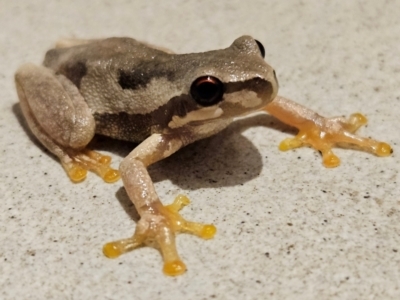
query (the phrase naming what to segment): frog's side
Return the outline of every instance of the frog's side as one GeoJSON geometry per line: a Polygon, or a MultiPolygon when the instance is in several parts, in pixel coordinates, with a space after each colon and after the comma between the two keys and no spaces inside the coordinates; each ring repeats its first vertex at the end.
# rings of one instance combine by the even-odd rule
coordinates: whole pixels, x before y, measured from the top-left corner
{"type": "Polygon", "coordinates": [[[29,64],[23,66],[16,72],[16,84],[22,110],[33,133],[49,150],[57,156],[73,181],[80,181],[85,178],[87,169],[95,172],[108,182],[118,181],[119,173],[109,167],[110,158],[84,148],[97,133],[124,140],[142,142],[123,161],[120,166],[121,177],[127,192],[141,217],[133,237],[104,245],[104,253],[109,257],[114,257],[150,241],[155,242],[160,248],[164,258],[164,273],[171,275],[181,274],[186,268],[176,252],[174,239],[176,231],[188,231],[204,238],[213,237],[216,227],[185,221],[177,211],[188,203],[188,198],[180,196],[170,206],[162,206],[147,171],[149,165],[170,155],[191,142],[211,135],[226,127],[235,117],[262,109],[272,114],[286,123],[299,128],[299,134],[295,138],[286,140],[279,146],[283,150],[298,147],[304,144],[311,145],[322,153],[325,166],[332,167],[339,165],[339,160],[331,151],[333,144],[348,143],[357,145],[381,156],[389,155],[391,150],[389,145],[356,136],[352,133],[367,121],[361,114],[354,114],[347,120],[340,118],[327,119],[287,99],[277,96],[278,85],[274,70],[263,60],[264,50],[261,44],[248,36],[239,37],[229,48],[209,52],[179,55],[165,52],[128,38],[113,38],[102,40],[72,41],[47,53],[42,67],[29,64]]]}

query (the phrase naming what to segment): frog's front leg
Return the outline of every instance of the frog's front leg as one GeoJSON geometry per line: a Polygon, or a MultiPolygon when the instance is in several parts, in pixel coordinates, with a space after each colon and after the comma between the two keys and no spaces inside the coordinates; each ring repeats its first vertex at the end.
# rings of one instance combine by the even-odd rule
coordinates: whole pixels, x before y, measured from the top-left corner
{"type": "Polygon", "coordinates": [[[194,234],[205,239],[212,238],[216,231],[214,225],[205,225],[187,221],[180,216],[178,212],[183,206],[189,204],[189,200],[184,196],[178,196],[171,205],[164,206],[160,201],[154,188],[153,183],[147,171],[147,166],[168,156],[175,152],[183,146],[182,140],[178,135],[157,134],[153,134],[130,153],[122,162],[120,168],[121,176],[126,190],[129,197],[134,204],[141,218],[137,224],[133,237],[109,243],[104,246],[103,253],[110,258],[114,258],[126,252],[134,249],[145,244],[153,245],[160,249],[164,260],[164,265],[163,270],[165,274],[174,276],[182,274],[187,268],[180,258],[177,252],[175,242],[175,234],[182,231],[194,234]]]}
{"type": "Polygon", "coordinates": [[[389,156],[392,152],[391,146],[386,143],[367,138],[360,137],[353,133],[360,127],[366,124],[367,120],[362,114],[358,113],[353,114],[347,119],[342,117],[330,118],[326,118],[290,100],[278,96],[264,108],[264,110],[285,123],[299,129],[297,137],[286,139],[280,143],[279,149],[284,151],[305,145],[309,145],[322,153],[323,163],[326,167],[335,167],[340,164],[340,160],[332,151],[332,147],[336,145],[352,145],[373,153],[379,156],[389,156]]]}
{"type": "Polygon", "coordinates": [[[57,75],[51,70],[44,67],[31,64],[26,64],[19,68],[15,75],[16,85],[22,111],[32,132],[47,149],[59,158],[70,179],[75,182],[82,181],[86,176],[88,170],[94,171],[107,182],[113,182],[119,179],[118,171],[110,168],[111,158],[89,150],[85,149],[86,145],[91,141],[95,133],[95,121],[86,103],[76,87],[72,82],[62,75],[57,75]]]}

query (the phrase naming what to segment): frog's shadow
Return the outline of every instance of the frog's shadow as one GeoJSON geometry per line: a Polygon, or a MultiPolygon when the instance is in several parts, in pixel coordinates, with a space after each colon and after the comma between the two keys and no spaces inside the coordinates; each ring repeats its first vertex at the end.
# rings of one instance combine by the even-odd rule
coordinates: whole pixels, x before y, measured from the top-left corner
{"type": "MultiPolygon", "coordinates": [[[[170,156],[156,163],[148,168],[149,173],[154,183],[166,180],[170,180],[173,184],[185,190],[196,190],[202,188],[214,188],[232,186],[245,183],[259,175],[263,166],[262,158],[260,152],[250,140],[241,134],[246,130],[253,127],[265,127],[274,129],[280,131],[295,133],[294,129],[280,122],[272,116],[265,114],[257,114],[257,115],[246,117],[235,121],[224,130],[217,134],[205,139],[198,141],[187,146],[170,156]]],[[[103,136],[97,136],[89,146],[91,148],[102,151],[107,151],[118,155],[125,158],[137,144],[114,140],[103,136]]],[[[267,132],[264,140],[268,140],[267,132]]],[[[277,147],[277,142],[272,146],[277,147]]],[[[275,142],[271,140],[271,145],[275,142]]]]}
{"type": "MultiPolygon", "coordinates": [[[[242,134],[246,129],[257,126],[272,128],[281,131],[295,133],[294,129],[280,122],[271,116],[261,114],[234,121],[229,127],[217,134],[209,138],[199,141],[187,146],[171,156],[157,163],[149,168],[149,172],[153,182],[157,183],[166,180],[170,180],[174,185],[183,190],[195,190],[203,188],[215,188],[242,185],[246,182],[255,178],[260,174],[263,167],[263,160],[259,151],[251,141],[242,134]]],[[[122,187],[117,191],[116,196],[126,212],[133,220],[138,221],[139,217],[130,200],[124,188],[122,187]]],[[[126,147],[126,153],[120,153],[124,147],[119,147],[117,151],[124,157],[130,152],[126,147]]],[[[105,142],[105,145],[108,151],[115,152],[110,148],[110,143],[105,142]]],[[[164,203],[171,203],[172,197],[169,199],[163,199],[164,203]]],[[[268,135],[264,138],[268,140],[268,135]]],[[[278,145],[272,145],[274,148],[278,145]]],[[[270,144],[274,144],[273,140],[270,144]]]]}
{"type": "MultiPolygon", "coordinates": [[[[149,167],[149,172],[153,182],[158,183],[168,179],[178,187],[184,190],[196,190],[202,188],[214,188],[234,186],[242,184],[253,179],[259,175],[263,167],[263,162],[260,152],[251,141],[242,134],[247,129],[253,127],[265,127],[281,131],[295,133],[295,131],[272,116],[265,114],[258,114],[236,120],[224,130],[214,136],[196,142],[185,147],[169,157],[149,167]]],[[[96,136],[90,144],[89,148],[101,151],[107,151],[123,157],[127,156],[136,145],[132,143],[116,140],[102,136],[96,136]]],[[[13,106],[13,111],[22,127],[33,142],[48,153],[57,161],[37,140],[29,130],[18,103],[13,106]]],[[[125,210],[134,220],[137,216],[123,186],[116,193],[117,198],[125,210]]],[[[272,145],[278,141],[271,141],[272,145]]],[[[268,136],[264,136],[267,141],[268,136]]]]}
{"type": "MultiPolygon", "coordinates": [[[[211,137],[187,146],[173,156],[154,165],[149,171],[154,181],[157,182],[167,179],[171,180],[174,184],[186,190],[196,190],[202,188],[213,188],[234,186],[242,184],[255,178],[261,173],[263,166],[263,160],[261,154],[252,141],[242,134],[246,130],[252,127],[260,126],[276,128],[288,130],[288,126],[284,125],[271,116],[264,114],[260,114],[237,120],[231,124],[226,129],[211,137]]],[[[268,133],[266,133],[265,140],[268,141],[268,133]]],[[[271,144],[275,143],[271,140],[271,144]]]]}
{"type": "MultiPolygon", "coordinates": [[[[198,141],[185,147],[169,157],[149,167],[149,173],[154,183],[169,180],[178,187],[184,190],[195,190],[203,188],[215,188],[241,185],[253,179],[259,175],[263,167],[263,161],[259,151],[250,140],[241,134],[246,129],[257,126],[261,126],[292,133],[296,133],[294,129],[280,122],[272,116],[260,114],[235,121],[228,128],[209,138],[198,141]]],[[[132,146],[128,148],[129,142],[115,148],[116,144],[107,138],[102,137],[96,141],[96,148],[116,153],[124,157],[132,150],[132,146]]],[[[116,193],[116,197],[128,215],[135,221],[139,221],[139,217],[123,186],[116,193]]],[[[165,203],[170,203],[173,199],[163,199],[165,203]]]]}
{"type": "MultiPolygon", "coordinates": [[[[149,172],[153,182],[160,182],[168,179],[181,188],[187,190],[195,190],[201,188],[211,188],[233,186],[244,183],[254,178],[261,172],[262,166],[261,156],[255,145],[240,133],[252,127],[260,126],[288,132],[294,132],[292,128],[282,123],[272,116],[265,114],[258,114],[237,120],[224,130],[213,136],[188,145],[171,156],[149,167],[149,172]]],[[[126,156],[135,148],[136,144],[96,135],[92,142],[87,146],[91,149],[110,152],[122,157],[126,156]]],[[[59,163],[58,159],[43,146],[30,131],[22,113],[19,103],[12,105],[13,112],[21,126],[31,141],[45,152],[53,159],[59,163]]]]}

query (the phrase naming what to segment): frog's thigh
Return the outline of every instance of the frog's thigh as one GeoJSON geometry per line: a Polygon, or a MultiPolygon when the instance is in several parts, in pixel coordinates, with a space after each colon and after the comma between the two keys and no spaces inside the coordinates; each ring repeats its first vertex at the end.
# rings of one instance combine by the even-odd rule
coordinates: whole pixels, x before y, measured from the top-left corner
{"type": "Polygon", "coordinates": [[[23,112],[31,129],[37,138],[51,151],[58,156],[57,148],[69,148],[78,149],[86,146],[94,136],[95,130],[95,122],[86,103],[76,87],[65,77],[61,75],[55,75],[54,72],[44,67],[31,64],[27,64],[19,68],[15,76],[17,90],[23,112]]]}

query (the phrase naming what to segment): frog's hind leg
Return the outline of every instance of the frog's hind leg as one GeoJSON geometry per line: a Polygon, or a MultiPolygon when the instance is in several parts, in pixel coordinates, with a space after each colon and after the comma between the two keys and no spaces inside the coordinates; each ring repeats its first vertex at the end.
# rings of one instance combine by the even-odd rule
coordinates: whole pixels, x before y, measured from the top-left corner
{"type": "Polygon", "coordinates": [[[100,175],[106,182],[112,182],[119,179],[119,172],[110,168],[110,157],[85,149],[87,145],[93,138],[95,131],[95,122],[86,103],[76,87],[66,78],[61,75],[56,75],[49,69],[31,64],[27,64],[18,69],[15,76],[16,85],[22,111],[32,132],[47,149],[59,158],[70,179],[75,182],[82,181],[86,176],[87,170],[93,171],[100,175]]]}

